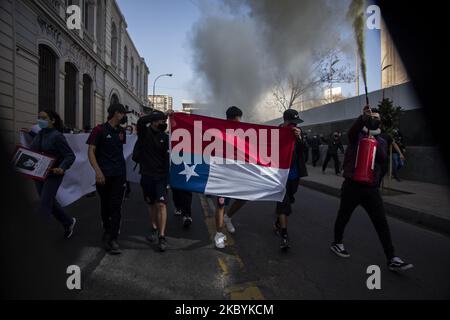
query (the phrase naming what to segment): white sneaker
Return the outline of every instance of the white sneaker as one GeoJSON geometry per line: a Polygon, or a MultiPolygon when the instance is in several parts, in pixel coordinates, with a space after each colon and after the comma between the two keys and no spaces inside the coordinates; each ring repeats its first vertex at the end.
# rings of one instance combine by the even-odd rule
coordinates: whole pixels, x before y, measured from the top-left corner
{"type": "Polygon", "coordinates": [[[175,209],[174,214],[176,216],[181,216],[182,213],[181,210],[175,209]]]}
{"type": "Polygon", "coordinates": [[[226,213],[224,216],[224,222],[228,231],[228,232],[233,233],[235,233],[235,228],[232,223],[231,220],[231,219],[226,213]]]}
{"type": "Polygon", "coordinates": [[[226,237],[223,233],[217,232],[214,238],[216,247],[221,249],[225,247],[225,243],[226,237]]]}

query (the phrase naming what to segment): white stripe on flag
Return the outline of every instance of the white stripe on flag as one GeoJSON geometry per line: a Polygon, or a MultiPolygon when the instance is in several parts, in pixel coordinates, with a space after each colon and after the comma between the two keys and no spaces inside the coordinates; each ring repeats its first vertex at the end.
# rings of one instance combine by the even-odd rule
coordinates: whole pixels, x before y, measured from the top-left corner
{"type": "Polygon", "coordinates": [[[260,166],[255,164],[234,162],[230,164],[217,164],[212,157],[210,163],[209,175],[205,190],[205,194],[209,194],[218,195],[235,199],[252,200],[277,201],[282,201],[285,194],[285,187],[289,173],[289,169],[283,169],[260,166]]]}

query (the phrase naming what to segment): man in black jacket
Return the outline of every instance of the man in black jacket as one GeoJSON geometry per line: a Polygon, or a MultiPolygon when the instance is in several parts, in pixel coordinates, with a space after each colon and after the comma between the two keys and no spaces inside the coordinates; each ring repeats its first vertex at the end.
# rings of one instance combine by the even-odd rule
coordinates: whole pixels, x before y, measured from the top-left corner
{"type": "Polygon", "coordinates": [[[287,218],[292,212],[292,205],[295,201],[294,195],[297,191],[299,183],[299,179],[302,177],[307,176],[307,171],[305,162],[303,157],[305,144],[303,135],[298,125],[302,122],[297,111],[293,109],[287,109],[283,115],[284,123],[279,126],[284,127],[292,127],[296,140],[294,151],[288,178],[286,185],[286,193],[282,201],[283,202],[277,202],[276,209],[277,218],[274,224],[274,229],[281,238],[280,249],[285,250],[290,247],[287,229],[287,218]]]}
{"type": "Polygon", "coordinates": [[[331,138],[327,141],[328,145],[326,157],[323,163],[322,170],[324,174],[328,164],[328,163],[332,158],[334,162],[335,171],[336,175],[340,175],[340,164],[338,156],[338,148],[342,153],[343,155],[344,151],[344,148],[341,142],[339,134],[336,132],[334,132],[331,138]]]}
{"type": "Polygon", "coordinates": [[[140,183],[143,191],[144,198],[149,207],[149,212],[152,230],[150,235],[146,238],[153,243],[159,235],[158,247],[161,252],[165,251],[167,247],[165,233],[167,218],[167,190],[169,174],[169,140],[166,132],[167,126],[167,115],[160,111],[154,111],[150,114],[139,119],[137,126],[137,132],[138,138],[133,151],[133,160],[138,163],[140,167],[141,181],[140,183]]]}
{"type": "Polygon", "coordinates": [[[382,245],[388,261],[388,266],[391,271],[400,271],[410,269],[413,265],[402,261],[401,259],[395,256],[390,233],[379,188],[383,174],[383,166],[388,156],[386,140],[381,137],[379,128],[381,123],[380,116],[377,109],[364,108],[364,114],[359,117],[348,132],[349,143],[344,158],[344,174],[345,180],[342,185],[340,206],[334,228],[334,241],[330,248],[335,254],[341,257],[346,258],[350,257],[342,242],[345,228],[350,219],[353,212],[358,205],[361,205],[367,212],[374,226],[382,245]],[[377,145],[374,164],[373,168],[374,172],[374,178],[372,183],[363,183],[354,180],[355,164],[357,160],[359,143],[362,138],[366,137],[369,132],[377,141],[377,145]]]}

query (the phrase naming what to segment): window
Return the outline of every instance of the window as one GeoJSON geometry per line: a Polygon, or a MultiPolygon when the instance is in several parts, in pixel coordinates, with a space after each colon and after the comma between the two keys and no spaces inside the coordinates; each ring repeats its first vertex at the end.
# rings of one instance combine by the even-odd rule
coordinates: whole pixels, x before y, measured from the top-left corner
{"type": "Polygon", "coordinates": [[[39,107],[38,105],[39,110],[48,109],[56,111],[56,100],[55,96],[56,90],[56,65],[57,57],[53,51],[47,46],[43,45],[39,45],[39,107]]]}
{"type": "Polygon", "coordinates": [[[117,31],[115,23],[113,21],[111,28],[111,55],[112,65],[115,67],[117,64],[117,44],[118,40],[117,35],[117,31]]]}
{"type": "Polygon", "coordinates": [[[66,127],[71,128],[71,129],[76,128],[76,114],[77,96],[76,98],[77,92],[77,70],[73,64],[69,62],[65,62],[65,94],[64,92],[65,105],[64,120],[66,127]]]}
{"type": "Polygon", "coordinates": [[[134,59],[135,58],[131,57],[131,69],[130,67],[131,73],[130,71],[131,75],[131,84],[133,87],[134,83],[134,71],[133,73],[134,67],[134,59]]]}
{"type": "Polygon", "coordinates": [[[127,81],[128,77],[128,50],[126,45],[124,48],[124,77],[127,81]]]}
{"type": "Polygon", "coordinates": [[[139,68],[140,67],[136,66],[136,93],[139,94],[139,68]]]}

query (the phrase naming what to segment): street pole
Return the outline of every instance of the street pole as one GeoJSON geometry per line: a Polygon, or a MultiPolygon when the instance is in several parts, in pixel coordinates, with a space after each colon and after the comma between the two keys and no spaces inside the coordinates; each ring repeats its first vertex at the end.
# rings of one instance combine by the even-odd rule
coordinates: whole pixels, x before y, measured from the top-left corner
{"type": "Polygon", "coordinates": [[[162,74],[160,75],[156,78],[155,79],[153,85],[153,94],[152,98],[153,110],[155,106],[155,89],[156,81],[161,77],[166,76],[171,77],[174,75],[172,74],[162,74]]]}

